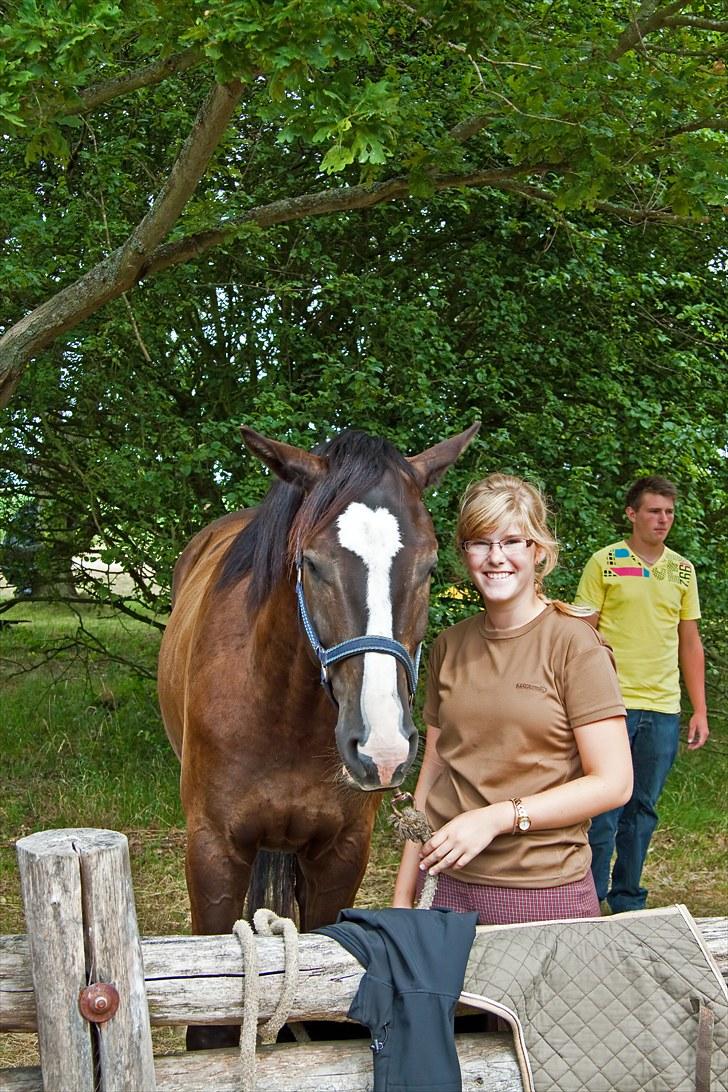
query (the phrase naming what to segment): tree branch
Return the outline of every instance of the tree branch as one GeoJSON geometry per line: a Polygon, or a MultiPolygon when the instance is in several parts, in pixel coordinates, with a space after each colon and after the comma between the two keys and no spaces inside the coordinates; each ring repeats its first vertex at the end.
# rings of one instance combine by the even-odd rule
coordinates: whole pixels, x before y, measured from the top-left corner
{"type": "Polygon", "coordinates": [[[610,60],[615,61],[625,53],[642,43],[643,38],[652,31],[665,25],[665,20],[673,16],[687,6],[690,0],[676,0],[662,8],[657,8],[655,0],[645,0],[634,19],[630,23],[620,37],[613,51],[609,56],[610,60]]]}
{"type": "Polygon", "coordinates": [[[695,16],[686,15],[684,16],[668,16],[661,25],[673,27],[690,27],[724,33],[728,32],[728,21],[724,21],[695,16]]]}
{"type": "MultiPolygon", "coordinates": [[[[134,283],[199,256],[234,239],[247,224],[265,228],[310,217],[365,209],[411,196],[411,182],[407,176],[399,176],[371,186],[347,186],[287,198],[257,207],[217,228],[152,248],[152,239],[157,225],[148,223],[155,209],[141,223],[121,250],[130,251],[142,260],[134,261],[127,254],[125,266],[118,258],[120,250],[74,284],[63,290],[8,330],[0,339],[0,406],[7,404],[28,360],[52,342],[57,336],[123,293],[134,283]],[[47,320],[55,314],[60,299],[64,321],[53,323],[47,320]]],[[[434,190],[489,187],[519,194],[530,199],[554,203],[556,193],[518,180],[525,175],[535,176],[566,169],[565,163],[543,163],[519,167],[501,168],[461,174],[432,175],[428,181],[434,190]]],[[[676,225],[684,223],[686,219],[662,210],[626,207],[599,201],[594,207],[632,224],[655,222],[676,225]]]]}
{"type": "MultiPolygon", "coordinates": [[[[600,211],[634,225],[643,225],[649,223],[663,223],[669,225],[678,226],[686,223],[688,219],[659,209],[643,208],[633,208],[617,205],[611,202],[599,201],[594,204],[595,210],[600,211]]],[[[498,188],[549,204],[554,202],[557,195],[552,191],[533,185],[522,183],[515,180],[505,180],[499,184],[498,188]]]]}
{"type": "Polygon", "coordinates": [[[723,51],[717,42],[712,48],[707,48],[699,50],[682,49],[649,42],[644,44],[644,49],[649,53],[659,53],[688,58],[694,58],[704,60],[715,60],[720,58],[720,55],[723,51]]]}
{"type": "MultiPolygon", "coordinates": [[[[144,277],[151,275],[200,255],[234,238],[247,223],[263,228],[294,221],[307,217],[366,209],[398,199],[411,196],[411,182],[407,176],[399,176],[387,181],[369,186],[353,186],[327,190],[285,199],[251,209],[242,216],[228,222],[221,228],[197,234],[159,247],[150,258],[142,273],[144,277]]],[[[432,175],[429,180],[434,190],[485,187],[503,188],[503,182],[526,174],[537,175],[564,168],[564,164],[538,164],[526,167],[502,168],[465,174],[432,175]]]]}
{"type": "Polygon", "coordinates": [[[700,119],[688,124],[669,130],[666,134],[667,138],[687,133],[699,131],[706,129],[714,131],[724,131],[728,130],[728,117],[717,117],[713,118],[706,118],[700,119]]]}
{"type": "Polygon", "coordinates": [[[0,615],[15,606],[35,603],[66,604],[72,609],[82,606],[109,606],[136,621],[142,622],[162,632],[166,627],[166,623],[159,620],[155,617],[141,612],[130,606],[127,598],[120,596],[113,596],[103,599],[89,595],[83,596],[41,595],[8,598],[0,603],[0,615]]]}
{"type": "Polygon", "coordinates": [[[490,114],[482,114],[468,118],[452,127],[449,131],[449,136],[458,143],[463,143],[487,126],[489,122],[493,120],[494,115],[490,114]]]}
{"type": "Polygon", "coordinates": [[[150,209],[125,242],[76,282],[59,292],[13,326],[0,337],[0,407],[6,405],[15,390],[27,361],[61,334],[75,326],[106,303],[120,295],[135,283],[151,252],[168,234],[199,182],[229,122],[242,90],[242,85],[236,81],[226,85],[214,85],[204,103],[162,189],[150,209]]]}
{"type": "Polygon", "coordinates": [[[153,86],[176,74],[196,66],[205,59],[202,50],[194,48],[179,52],[153,62],[125,75],[95,85],[80,92],[77,100],[68,102],[61,108],[64,114],[87,114],[106,102],[144,87],[153,86]]]}

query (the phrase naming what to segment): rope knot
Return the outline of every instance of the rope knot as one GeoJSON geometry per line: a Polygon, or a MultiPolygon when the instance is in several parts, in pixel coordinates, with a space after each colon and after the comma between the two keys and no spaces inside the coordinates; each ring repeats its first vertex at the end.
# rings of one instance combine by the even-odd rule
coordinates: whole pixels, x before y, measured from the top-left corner
{"type": "MultiPolygon", "coordinates": [[[[401,842],[408,840],[415,842],[425,843],[433,833],[425,814],[416,808],[411,794],[407,792],[399,792],[393,796],[391,801],[392,813],[387,819],[401,842]]],[[[417,905],[416,909],[430,909],[434,900],[437,886],[437,875],[432,875],[428,872],[417,905]]]]}

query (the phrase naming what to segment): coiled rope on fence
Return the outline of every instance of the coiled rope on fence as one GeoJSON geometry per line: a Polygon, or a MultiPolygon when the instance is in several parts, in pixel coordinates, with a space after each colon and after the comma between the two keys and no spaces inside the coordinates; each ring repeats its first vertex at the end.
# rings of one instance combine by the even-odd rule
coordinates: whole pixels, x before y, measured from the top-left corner
{"type": "Polygon", "coordinates": [[[258,1021],[260,1002],[260,983],[254,931],[249,922],[243,919],[236,921],[232,930],[240,942],[243,956],[243,1018],[240,1040],[240,1063],[242,1092],[255,1092],[256,1078],[256,1041],[266,1044],[274,1043],[290,1012],[298,985],[299,971],[298,934],[295,924],[290,918],[278,916],[273,910],[261,908],[254,913],[253,924],[259,936],[284,936],[284,979],[280,998],[271,1017],[258,1029],[258,1021]]]}

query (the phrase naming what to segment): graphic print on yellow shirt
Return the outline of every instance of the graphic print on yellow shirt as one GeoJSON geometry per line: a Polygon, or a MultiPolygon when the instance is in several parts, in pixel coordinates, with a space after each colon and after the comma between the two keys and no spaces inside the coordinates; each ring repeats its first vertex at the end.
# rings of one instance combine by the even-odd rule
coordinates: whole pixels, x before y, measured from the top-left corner
{"type": "Polygon", "coordinates": [[[666,580],[671,583],[676,583],[687,589],[694,571],[690,562],[677,555],[673,555],[677,560],[663,556],[651,569],[624,544],[607,548],[606,566],[603,573],[605,579],[612,577],[632,577],[649,578],[653,575],[655,580],[666,580]]]}
{"type": "Polygon", "coordinates": [[[614,650],[621,690],[627,707],[674,713],[680,711],[680,691],[678,657],[678,625],[681,620],[700,618],[700,610],[695,569],[688,560],[666,547],[661,558],[651,567],[635,554],[624,540],[610,545],[592,555],[584,570],[574,602],[600,612],[599,631],[614,650]]]}

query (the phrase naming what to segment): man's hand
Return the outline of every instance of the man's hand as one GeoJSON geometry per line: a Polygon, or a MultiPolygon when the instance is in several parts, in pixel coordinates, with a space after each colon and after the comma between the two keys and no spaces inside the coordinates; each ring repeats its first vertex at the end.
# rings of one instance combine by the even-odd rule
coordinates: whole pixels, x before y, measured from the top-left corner
{"type": "Polygon", "coordinates": [[[697,750],[705,744],[709,736],[709,729],[707,715],[706,713],[693,713],[690,719],[688,729],[688,740],[687,745],[689,750],[697,750]]]}

